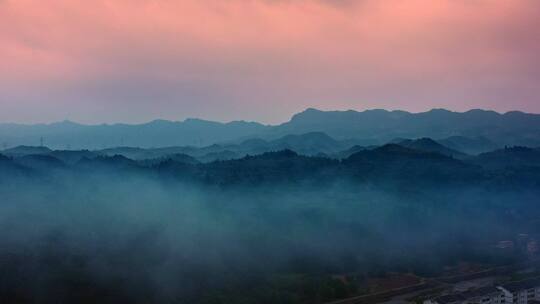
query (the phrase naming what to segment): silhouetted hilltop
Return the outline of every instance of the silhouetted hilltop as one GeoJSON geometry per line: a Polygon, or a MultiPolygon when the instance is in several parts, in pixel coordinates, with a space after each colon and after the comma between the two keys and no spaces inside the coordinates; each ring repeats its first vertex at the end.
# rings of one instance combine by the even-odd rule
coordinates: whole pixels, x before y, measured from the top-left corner
{"type": "Polygon", "coordinates": [[[296,135],[288,135],[270,142],[270,148],[276,150],[289,149],[301,154],[312,155],[319,153],[333,153],[342,149],[346,146],[340,142],[339,142],[322,132],[311,132],[306,134],[296,135]]]}
{"type": "Polygon", "coordinates": [[[333,153],[333,157],[340,159],[348,158],[351,155],[364,150],[368,149],[368,147],[361,146],[357,145],[352,146],[352,147],[334,154],[333,153]]]}
{"type": "Polygon", "coordinates": [[[19,146],[12,148],[2,151],[5,155],[18,156],[28,155],[35,154],[33,155],[42,154],[46,154],[51,152],[52,151],[50,148],[41,146],[19,146]]]}
{"type": "Polygon", "coordinates": [[[434,141],[433,139],[427,138],[422,138],[414,140],[408,139],[400,141],[397,144],[401,146],[413,149],[430,152],[435,152],[443,155],[452,157],[457,158],[462,158],[467,156],[467,155],[459,151],[446,147],[438,142],[434,141]]]}
{"type": "Polygon", "coordinates": [[[532,167],[540,167],[540,150],[526,147],[511,147],[498,150],[481,154],[473,160],[475,162],[485,167],[496,168],[506,168],[511,167],[515,168],[532,167]]]}
{"type": "Polygon", "coordinates": [[[358,152],[343,160],[346,170],[351,171],[354,175],[367,180],[379,179],[400,180],[412,183],[433,182],[444,180],[448,182],[459,182],[472,179],[478,179],[481,175],[481,171],[479,167],[469,164],[439,153],[413,149],[394,144],[389,144],[370,150],[366,150],[358,152]]]}
{"type": "Polygon", "coordinates": [[[197,158],[200,162],[206,163],[216,161],[220,161],[231,160],[241,158],[244,154],[225,149],[220,151],[214,152],[210,152],[197,158]]]}
{"type": "Polygon", "coordinates": [[[15,159],[15,162],[18,164],[35,169],[39,169],[41,171],[54,170],[64,168],[66,167],[64,162],[52,156],[43,154],[36,154],[32,155],[26,155],[15,159]]]}
{"type": "Polygon", "coordinates": [[[101,154],[87,150],[55,150],[47,154],[62,161],[67,164],[74,164],[78,162],[83,158],[90,159],[94,158],[99,156],[101,154]]]}
{"type": "Polygon", "coordinates": [[[146,166],[150,166],[158,164],[164,162],[173,161],[171,162],[190,164],[190,165],[199,164],[200,162],[195,158],[186,154],[181,153],[177,153],[175,154],[167,155],[162,157],[145,159],[138,161],[142,164],[146,166]]]}
{"type": "Polygon", "coordinates": [[[403,146],[399,144],[387,144],[382,146],[372,149],[361,151],[352,155],[347,159],[354,160],[363,158],[376,159],[383,159],[391,161],[399,161],[399,158],[414,158],[425,159],[429,158],[446,160],[450,160],[452,158],[441,154],[437,152],[415,149],[403,146]]]}
{"type": "Polygon", "coordinates": [[[306,180],[316,181],[330,177],[335,178],[339,163],[335,160],[325,158],[311,157],[300,155],[291,150],[284,150],[275,152],[268,152],[254,156],[247,156],[241,159],[226,161],[219,161],[206,164],[199,167],[203,172],[205,182],[220,184],[231,184],[242,183],[256,184],[274,182],[282,183],[295,182],[306,180]]]}
{"type": "Polygon", "coordinates": [[[447,138],[436,140],[441,144],[452,149],[463,152],[467,154],[476,155],[482,153],[492,151],[501,148],[501,146],[490,140],[485,137],[479,137],[452,136],[447,138]]]}
{"type": "Polygon", "coordinates": [[[78,162],[75,165],[76,170],[86,170],[91,173],[93,171],[106,170],[111,173],[116,173],[120,174],[126,171],[130,172],[139,170],[143,167],[139,163],[133,160],[120,155],[116,155],[112,156],[99,156],[91,159],[87,158],[83,158],[78,162]]]}

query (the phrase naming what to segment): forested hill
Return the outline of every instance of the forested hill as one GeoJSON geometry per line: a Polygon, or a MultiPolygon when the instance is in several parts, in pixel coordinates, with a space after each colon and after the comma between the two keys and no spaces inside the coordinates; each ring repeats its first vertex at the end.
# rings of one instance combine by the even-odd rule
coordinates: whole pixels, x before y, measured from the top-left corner
{"type": "Polygon", "coordinates": [[[175,154],[158,159],[133,159],[119,155],[110,156],[97,154],[87,151],[71,152],[80,154],[78,159],[66,152],[53,151],[47,154],[33,154],[21,156],[0,156],[1,178],[8,181],[13,176],[43,177],[61,172],[77,176],[99,172],[115,175],[137,175],[161,178],[172,178],[187,182],[211,185],[246,185],[304,183],[312,184],[333,182],[343,180],[358,182],[378,183],[395,182],[418,186],[428,183],[461,184],[465,183],[513,185],[528,187],[540,185],[540,150],[520,147],[508,148],[465,158],[459,159],[436,152],[414,149],[396,144],[388,144],[376,148],[361,150],[343,159],[315,156],[305,156],[290,150],[284,150],[247,156],[237,159],[217,161],[203,163],[185,154],[175,154]]]}

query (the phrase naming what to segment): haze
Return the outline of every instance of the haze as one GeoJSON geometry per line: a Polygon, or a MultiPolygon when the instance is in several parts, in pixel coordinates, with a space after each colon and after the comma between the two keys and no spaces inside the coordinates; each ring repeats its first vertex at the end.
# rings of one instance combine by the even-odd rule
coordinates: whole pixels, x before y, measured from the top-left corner
{"type": "Polygon", "coordinates": [[[141,122],[159,118],[175,120],[194,117],[223,121],[242,119],[271,123],[285,122],[291,114],[307,108],[362,110],[368,108],[402,109],[417,112],[439,107],[460,111],[476,108],[492,109],[503,112],[516,109],[529,112],[540,112],[540,65],[536,55],[540,53],[540,3],[533,0],[506,1],[422,0],[397,1],[281,0],[181,1],[132,1],[2,0],[0,6],[0,121],[32,123],[69,119],[85,123],[118,122],[141,122]]]}

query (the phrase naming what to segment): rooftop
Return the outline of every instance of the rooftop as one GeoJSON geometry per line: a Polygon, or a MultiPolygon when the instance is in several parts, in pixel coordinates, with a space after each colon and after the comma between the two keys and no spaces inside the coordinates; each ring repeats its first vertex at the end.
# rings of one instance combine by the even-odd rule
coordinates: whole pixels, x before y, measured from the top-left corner
{"type": "Polygon", "coordinates": [[[509,283],[501,286],[501,287],[510,292],[514,292],[525,289],[529,289],[535,287],[540,286],[540,277],[529,279],[528,279],[520,281],[514,282],[509,283]]]}
{"type": "Polygon", "coordinates": [[[501,292],[495,287],[490,286],[468,291],[462,293],[456,294],[452,294],[441,296],[435,299],[437,303],[442,304],[446,304],[459,303],[463,301],[475,298],[489,295],[501,292]]]}

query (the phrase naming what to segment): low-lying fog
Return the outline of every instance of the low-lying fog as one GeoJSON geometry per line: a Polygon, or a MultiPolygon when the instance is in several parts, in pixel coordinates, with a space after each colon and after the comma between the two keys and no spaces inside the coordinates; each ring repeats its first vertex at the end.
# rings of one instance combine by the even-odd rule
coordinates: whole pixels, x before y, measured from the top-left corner
{"type": "Polygon", "coordinates": [[[442,186],[428,189],[402,189],[341,181],[321,186],[273,185],[229,188],[193,185],[126,174],[97,174],[61,176],[45,180],[23,179],[0,183],[0,296],[12,302],[53,303],[268,303],[307,302],[318,298],[298,297],[290,286],[275,286],[273,277],[287,275],[312,276],[351,273],[366,275],[388,271],[412,271],[426,275],[435,275],[444,266],[462,260],[496,261],[501,258],[491,251],[493,243],[535,226],[530,220],[538,216],[535,190],[506,192],[476,187],[453,189],[442,186]]]}

